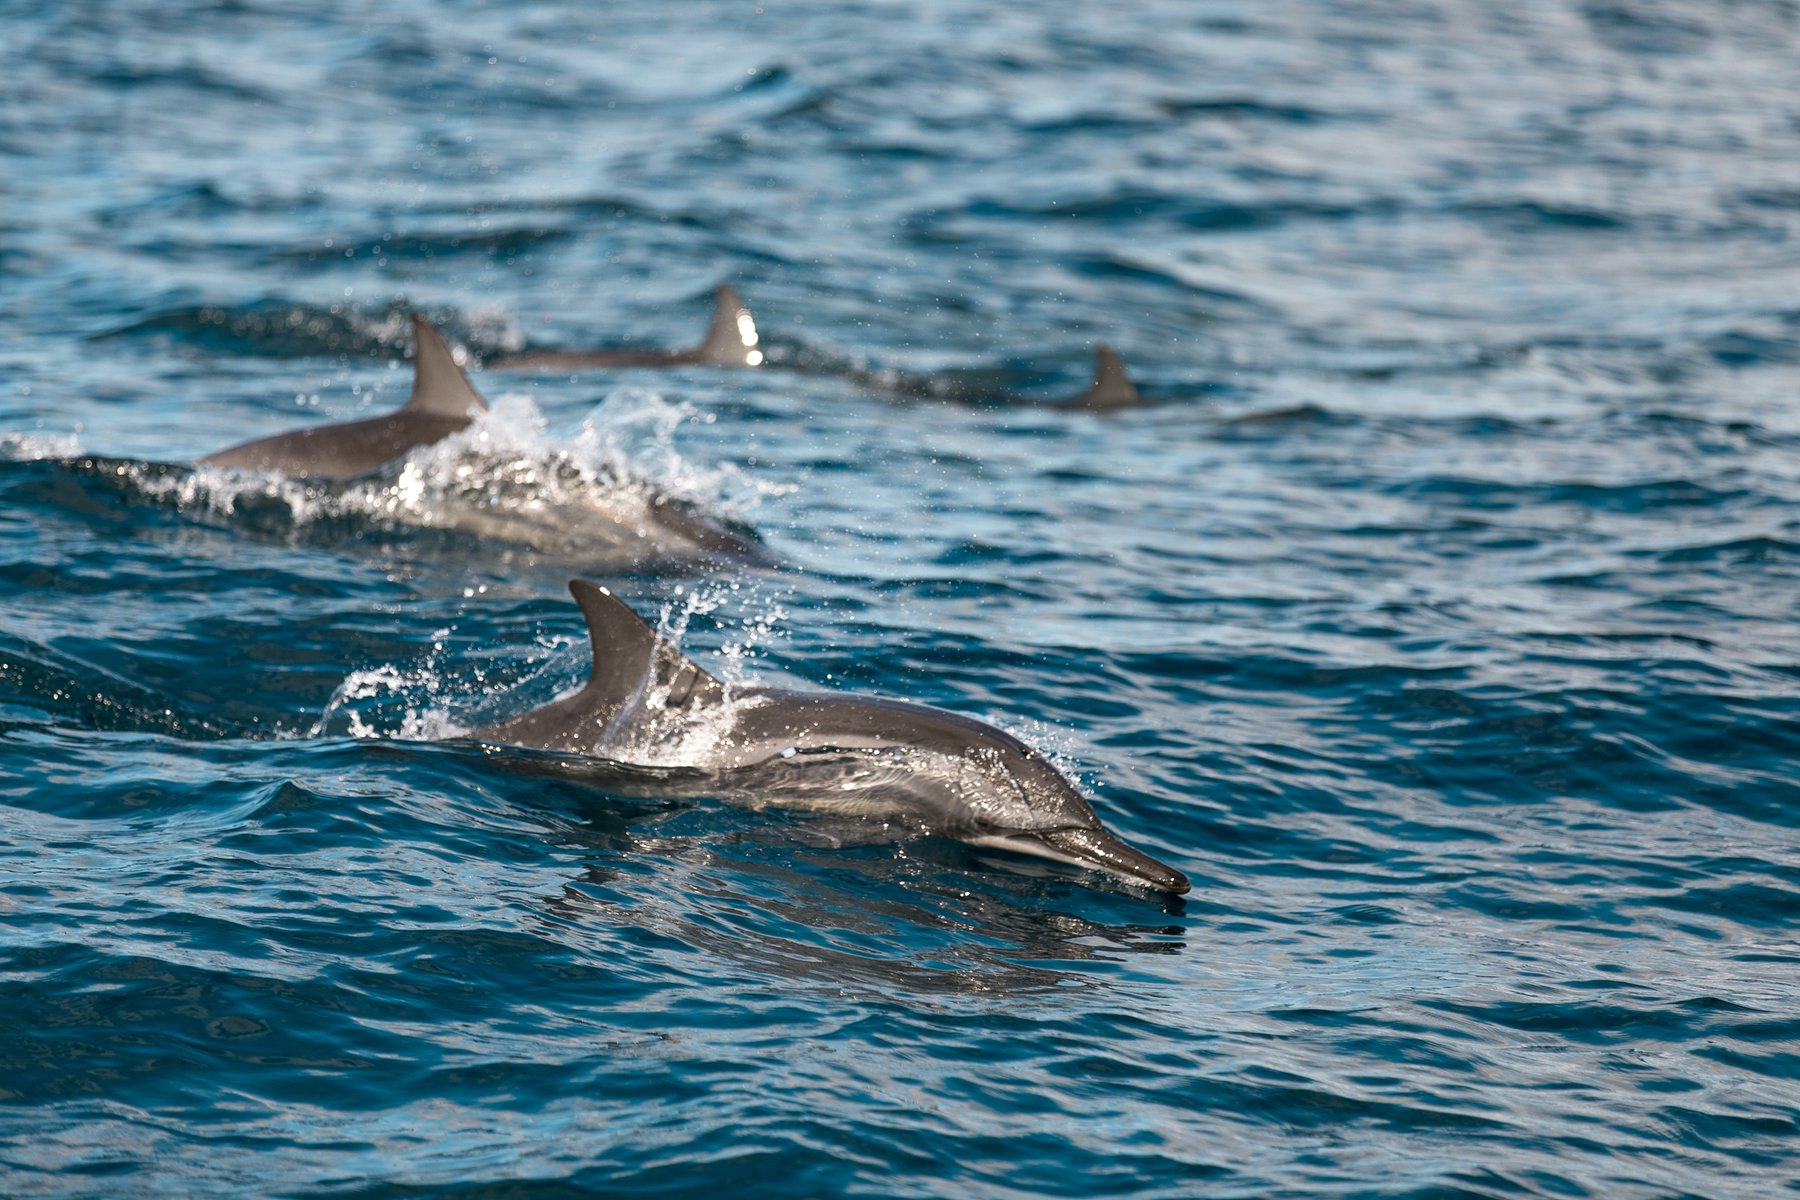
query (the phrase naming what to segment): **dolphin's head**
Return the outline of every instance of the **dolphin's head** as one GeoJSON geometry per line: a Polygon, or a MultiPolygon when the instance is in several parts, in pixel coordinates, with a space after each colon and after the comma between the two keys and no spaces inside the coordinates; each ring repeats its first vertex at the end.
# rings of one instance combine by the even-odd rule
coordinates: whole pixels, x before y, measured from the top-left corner
{"type": "Polygon", "coordinates": [[[1185,875],[1124,843],[1105,829],[1089,802],[1061,772],[1035,750],[1010,740],[974,749],[968,756],[977,790],[985,794],[983,799],[970,799],[968,817],[974,827],[960,837],[972,844],[1000,848],[1107,872],[1133,884],[1176,895],[1188,893],[1191,885],[1185,875]]]}

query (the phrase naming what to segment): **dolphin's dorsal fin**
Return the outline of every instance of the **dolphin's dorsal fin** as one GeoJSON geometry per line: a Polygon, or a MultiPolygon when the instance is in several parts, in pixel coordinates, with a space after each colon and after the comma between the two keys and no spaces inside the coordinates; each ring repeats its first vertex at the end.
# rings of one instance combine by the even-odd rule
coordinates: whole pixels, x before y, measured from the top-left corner
{"type": "Polygon", "coordinates": [[[582,696],[605,722],[648,694],[653,683],[664,707],[681,708],[720,702],[724,697],[723,685],[648,626],[627,604],[603,587],[579,579],[571,581],[569,589],[582,610],[589,632],[594,667],[582,696]]]}
{"type": "Polygon", "coordinates": [[[759,366],[763,361],[763,354],[759,347],[759,336],[753,316],[739,294],[728,284],[721,283],[715,290],[715,302],[713,316],[705,337],[693,353],[699,361],[719,365],[742,366],[759,366]]]}
{"type": "Polygon", "coordinates": [[[486,411],[488,406],[470,383],[441,335],[420,315],[416,313],[411,317],[414,336],[414,384],[410,399],[402,411],[437,417],[467,420],[472,411],[486,411]]]}
{"type": "Polygon", "coordinates": [[[1128,406],[1137,402],[1139,395],[1119,355],[1107,344],[1098,344],[1095,351],[1095,376],[1092,386],[1074,403],[1073,407],[1101,409],[1128,406]]]}

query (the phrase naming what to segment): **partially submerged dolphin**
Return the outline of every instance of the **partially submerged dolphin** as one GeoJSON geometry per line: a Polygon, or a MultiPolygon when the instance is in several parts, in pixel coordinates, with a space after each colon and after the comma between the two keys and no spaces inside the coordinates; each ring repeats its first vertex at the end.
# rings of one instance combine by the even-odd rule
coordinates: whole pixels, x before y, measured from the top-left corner
{"type": "Polygon", "coordinates": [[[632,349],[567,350],[541,349],[495,358],[485,365],[491,370],[558,370],[588,368],[666,367],[691,364],[756,368],[765,359],[752,313],[734,288],[722,283],[715,290],[714,312],[707,333],[697,346],[684,350],[632,349]]]}
{"type": "Polygon", "coordinates": [[[470,383],[440,335],[420,316],[414,313],[414,386],[409,400],[402,408],[386,415],[349,422],[312,427],[250,441],[200,458],[200,465],[331,479],[348,479],[371,472],[418,447],[432,444],[465,428],[488,407],[470,383]]]}
{"type": "Polygon", "coordinates": [[[1112,412],[1145,404],[1120,357],[1109,345],[1097,344],[1091,385],[1078,395],[1050,400],[1018,392],[1011,387],[1005,372],[992,369],[954,369],[931,374],[899,368],[867,366],[842,358],[804,349],[790,361],[777,361],[776,365],[805,373],[838,375],[859,386],[904,397],[977,405],[1009,405],[1036,406],[1068,411],[1112,412]]]}
{"type": "Polygon", "coordinates": [[[414,387],[405,406],[383,416],[298,430],[245,443],[201,458],[200,465],[280,474],[336,482],[349,509],[413,524],[458,531],[579,562],[589,569],[638,569],[728,558],[753,562],[766,561],[766,553],[749,530],[710,518],[692,504],[624,474],[591,471],[561,453],[520,462],[469,450],[466,463],[454,464],[449,476],[430,483],[422,476],[385,478],[381,469],[465,429],[488,409],[435,329],[414,314],[414,387]]]}
{"type": "Polygon", "coordinates": [[[920,705],[863,696],[757,688],[727,688],[644,623],[626,604],[602,587],[576,579],[569,586],[588,624],[593,657],[592,676],[578,692],[513,719],[475,731],[477,739],[601,758],[623,767],[677,760],[680,767],[703,774],[716,794],[754,807],[775,806],[856,819],[910,833],[930,833],[1104,871],[1143,887],[1180,895],[1191,886],[1183,874],[1121,842],[1103,827],[1089,804],[1047,760],[1013,736],[965,716],[920,705]]]}

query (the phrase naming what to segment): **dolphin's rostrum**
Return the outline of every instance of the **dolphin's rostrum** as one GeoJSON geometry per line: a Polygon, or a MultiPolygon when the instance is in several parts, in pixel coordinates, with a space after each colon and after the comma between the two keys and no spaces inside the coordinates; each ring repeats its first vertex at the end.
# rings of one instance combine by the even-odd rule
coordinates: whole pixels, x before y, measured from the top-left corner
{"type": "Polygon", "coordinates": [[[414,385],[408,403],[392,413],[356,421],[312,427],[250,441],[200,458],[200,465],[330,479],[349,479],[371,472],[418,447],[432,444],[465,428],[488,406],[470,383],[440,335],[420,316],[414,313],[414,385]]]}
{"type": "Polygon", "coordinates": [[[754,807],[775,806],[884,824],[906,833],[930,833],[1105,871],[1137,885],[1177,895],[1190,890],[1184,875],[1122,842],[1104,829],[1089,803],[1044,757],[1012,736],[968,717],[920,705],[863,696],[756,688],[728,688],[654,631],[607,589],[576,579],[569,586],[587,621],[593,655],[593,672],[582,690],[523,715],[476,731],[479,740],[586,755],[624,765],[671,762],[708,775],[714,793],[754,807]]]}

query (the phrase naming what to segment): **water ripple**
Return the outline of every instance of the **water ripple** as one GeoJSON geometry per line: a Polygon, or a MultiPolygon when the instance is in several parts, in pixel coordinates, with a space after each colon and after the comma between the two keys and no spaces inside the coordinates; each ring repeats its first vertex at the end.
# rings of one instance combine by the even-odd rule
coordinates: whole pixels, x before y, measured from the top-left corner
{"type": "Polygon", "coordinates": [[[0,485],[0,1184],[6,1195],[565,1196],[1768,1196],[1791,1184],[1800,792],[1800,476],[1796,22],[1783,4],[1524,3],[1045,6],[500,8],[129,2],[0,13],[0,485]],[[563,585],[595,574],[730,677],[898,695],[992,720],[1045,749],[1123,835],[1193,876],[1192,897],[1159,903],[1062,868],[934,838],[830,850],[803,820],[695,795],[613,796],[568,759],[440,740],[546,700],[584,677],[585,635],[563,585]],[[769,357],[765,369],[475,376],[497,411],[484,436],[342,487],[196,472],[182,463],[259,433],[368,415],[403,399],[407,314],[425,311],[476,364],[528,346],[689,345],[721,279],[749,298],[769,357]],[[729,566],[616,553],[568,508],[664,499],[755,544],[729,566]],[[1087,386],[1096,342],[1119,350],[1149,405],[1106,415],[1055,409],[1087,386]]]}

